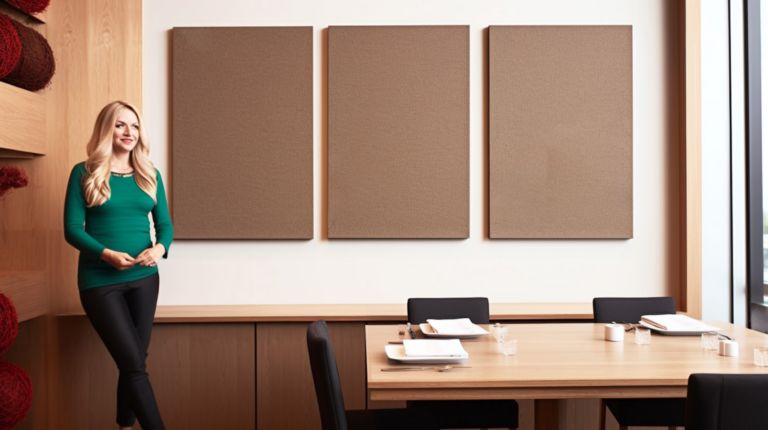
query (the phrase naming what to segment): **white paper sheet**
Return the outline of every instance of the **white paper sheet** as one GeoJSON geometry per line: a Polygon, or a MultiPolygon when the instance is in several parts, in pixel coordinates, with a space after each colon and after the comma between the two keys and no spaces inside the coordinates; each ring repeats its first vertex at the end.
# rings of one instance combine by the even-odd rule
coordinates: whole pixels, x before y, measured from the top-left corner
{"type": "Polygon", "coordinates": [[[458,319],[428,319],[427,321],[436,333],[443,335],[480,335],[487,334],[486,330],[476,325],[468,318],[462,318],[458,319]]]}
{"type": "Polygon", "coordinates": [[[432,339],[407,339],[403,341],[406,356],[411,357],[468,357],[468,353],[463,347],[459,339],[448,339],[444,340],[432,339]]]}

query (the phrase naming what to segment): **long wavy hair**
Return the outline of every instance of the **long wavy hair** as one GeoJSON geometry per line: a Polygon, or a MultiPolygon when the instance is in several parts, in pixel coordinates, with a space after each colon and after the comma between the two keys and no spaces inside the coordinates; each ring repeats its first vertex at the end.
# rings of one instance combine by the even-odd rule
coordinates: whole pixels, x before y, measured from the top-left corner
{"type": "Polygon", "coordinates": [[[135,114],[139,121],[139,131],[138,142],[130,154],[130,159],[134,172],[134,178],[138,186],[156,202],[157,181],[155,168],[149,159],[149,145],[143,129],[141,116],[136,108],[130,104],[123,101],[115,101],[108,104],[101,110],[96,119],[91,137],[87,145],[86,175],[83,184],[84,195],[87,207],[95,207],[104,204],[111,196],[109,181],[111,170],[111,162],[113,155],[113,141],[114,131],[118,114],[121,109],[129,109],[135,114]]]}

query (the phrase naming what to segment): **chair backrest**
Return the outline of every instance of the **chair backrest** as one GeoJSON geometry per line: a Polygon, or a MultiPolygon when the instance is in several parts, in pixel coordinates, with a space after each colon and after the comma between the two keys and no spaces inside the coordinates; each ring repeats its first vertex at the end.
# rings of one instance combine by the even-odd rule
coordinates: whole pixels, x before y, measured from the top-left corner
{"type": "Polygon", "coordinates": [[[331,343],[326,322],[321,320],[310,324],[307,331],[307,343],[311,368],[321,419],[322,430],[347,430],[347,424],[343,398],[335,355],[331,343]]]}
{"type": "Polygon", "coordinates": [[[423,323],[428,319],[444,319],[469,318],[473,323],[480,324],[488,324],[490,320],[488,299],[484,297],[463,297],[459,298],[408,298],[408,321],[413,324],[423,323]]]}
{"type": "Polygon", "coordinates": [[[642,298],[630,297],[600,297],[593,299],[593,313],[595,322],[602,323],[613,322],[636,323],[640,321],[642,315],[657,314],[672,314],[676,313],[676,307],[675,300],[671,297],[646,297],[642,298]]]}
{"type": "Polygon", "coordinates": [[[688,385],[686,409],[686,430],[750,430],[768,427],[768,410],[766,404],[765,396],[768,391],[768,374],[691,374],[688,380],[688,385]]]}

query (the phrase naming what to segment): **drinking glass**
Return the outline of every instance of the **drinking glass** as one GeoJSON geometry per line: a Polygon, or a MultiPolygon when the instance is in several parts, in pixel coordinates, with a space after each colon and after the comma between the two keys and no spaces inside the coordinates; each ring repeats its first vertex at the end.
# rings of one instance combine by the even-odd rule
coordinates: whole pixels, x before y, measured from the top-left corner
{"type": "Polygon", "coordinates": [[[494,338],[497,342],[503,342],[507,334],[508,330],[508,328],[504,325],[502,325],[498,323],[495,323],[491,328],[491,332],[494,338]]]}
{"type": "Polygon", "coordinates": [[[768,365],[768,347],[764,346],[765,347],[758,347],[754,348],[754,354],[753,361],[756,366],[764,367],[768,365]]]}
{"type": "Polygon", "coordinates": [[[649,328],[639,326],[634,328],[635,334],[634,342],[639,345],[647,345],[651,343],[651,332],[649,328]]]}
{"type": "Polygon", "coordinates": [[[517,340],[508,338],[500,338],[497,343],[498,352],[506,356],[511,356],[517,354],[517,340]]]}
{"type": "Polygon", "coordinates": [[[707,332],[701,334],[701,347],[705,350],[718,350],[719,338],[719,334],[716,332],[707,332]]]}

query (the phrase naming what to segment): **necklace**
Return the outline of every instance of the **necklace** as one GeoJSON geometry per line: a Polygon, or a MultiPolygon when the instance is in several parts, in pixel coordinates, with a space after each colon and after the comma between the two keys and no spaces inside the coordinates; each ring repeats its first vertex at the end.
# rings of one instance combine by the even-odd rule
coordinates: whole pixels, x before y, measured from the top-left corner
{"type": "Polygon", "coordinates": [[[135,171],[132,171],[124,173],[116,172],[110,172],[113,176],[122,177],[128,177],[133,176],[134,172],[135,171]]]}

